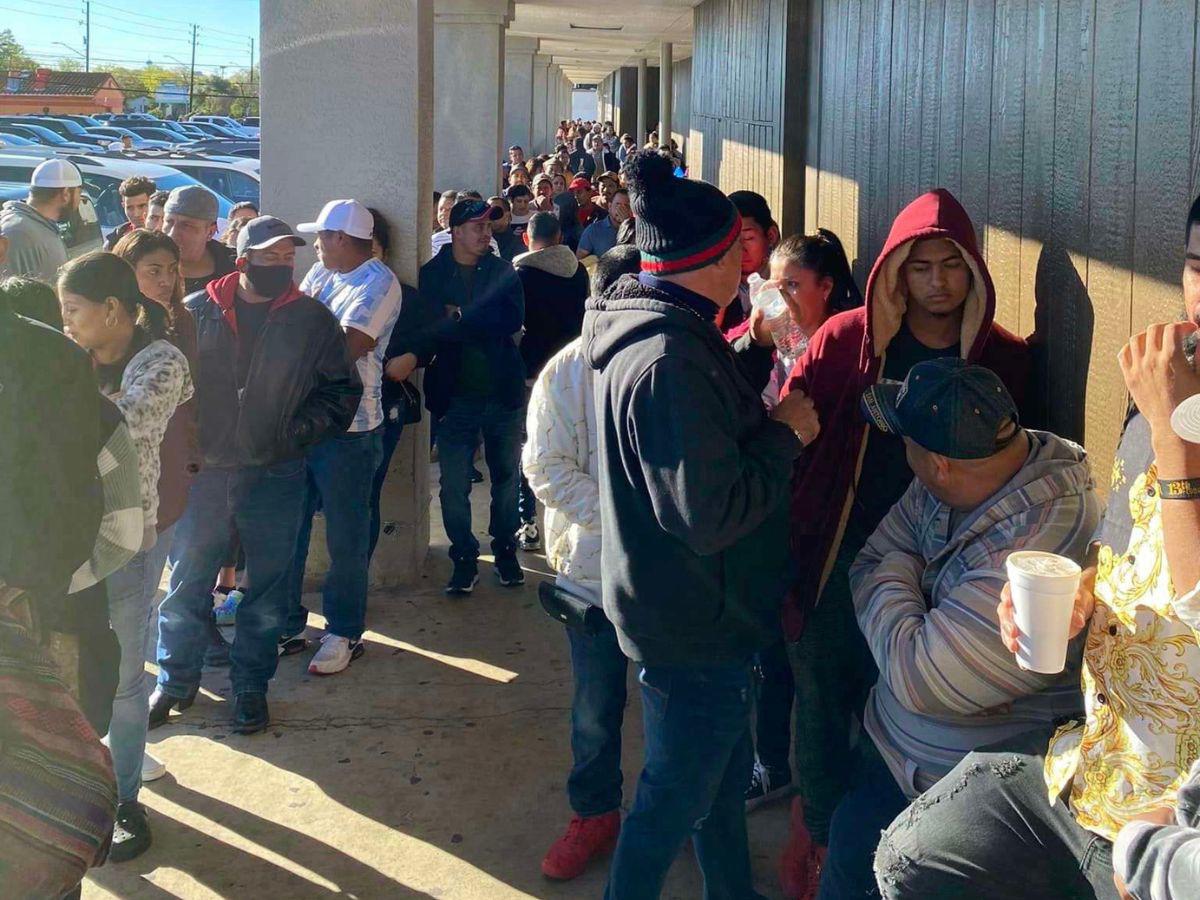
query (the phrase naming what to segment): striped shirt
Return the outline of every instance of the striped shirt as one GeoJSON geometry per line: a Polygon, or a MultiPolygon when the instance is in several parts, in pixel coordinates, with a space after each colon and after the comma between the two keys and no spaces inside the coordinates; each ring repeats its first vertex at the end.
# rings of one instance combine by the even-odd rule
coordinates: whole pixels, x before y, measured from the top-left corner
{"type": "Polygon", "coordinates": [[[313,265],[299,286],[300,291],[313,297],[329,308],[344,328],[353,328],[376,340],[375,348],[357,361],[358,372],[363,384],[363,396],[348,432],[370,431],[383,424],[382,391],[383,361],[390,336],[400,311],[401,292],[399,283],[394,273],[380,261],[371,258],[346,274],[327,270],[320,262],[313,265]]]}
{"type": "Polygon", "coordinates": [[[1082,560],[1099,519],[1099,507],[1083,449],[1049,433],[1028,431],[1032,447],[1024,465],[1010,481],[980,507],[965,513],[953,512],[915,479],[867,542],[849,572],[856,617],[881,673],[867,703],[864,725],[903,790],[912,798],[930,787],[971,751],[1078,713],[1080,644],[1076,641],[1065,672],[1050,676],[1022,670],[1000,640],[996,610],[1005,581],[1006,556],[1017,550],[1043,550],[1082,560]]]}

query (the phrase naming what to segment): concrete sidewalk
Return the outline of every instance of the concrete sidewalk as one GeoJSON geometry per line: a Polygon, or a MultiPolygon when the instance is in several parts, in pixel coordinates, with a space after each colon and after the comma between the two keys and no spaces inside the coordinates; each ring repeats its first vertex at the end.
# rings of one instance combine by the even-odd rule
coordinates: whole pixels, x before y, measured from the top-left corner
{"type": "MultiPolygon", "coordinates": [[[[521,589],[500,588],[487,560],[481,560],[481,585],[469,599],[450,599],[441,592],[449,569],[435,494],[432,551],[423,581],[414,590],[371,595],[366,654],[341,675],[323,678],[307,675],[308,653],[281,660],[269,697],[273,722],[267,733],[244,738],[228,731],[229,686],[225,671],[206,671],[201,695],[190,711],[150,734],[150,750],[167,764],[170,774],[141,791],[154,829],[154,847],[136,861],[95,870],[84,886],[84,898],[311,898],[339,895],[358,898],[597,898],[602,896],[607,866],[600,863],[574,883],[550,883],[540,875],[539,860],[570,818],[564,784],[569,765],[570,664],[563,629],[544,615],[536,599],[536,583],[549,573],[542,555],[522,555],[529,582],[521,589]]],[[[778,898],[774,864],[786,834],[786,805],[756,811],[749,821],[759,891],[778,898]]],[[[641,758],[640,708],[632,674],[625,743],[626,809],[632,800],[641,758]]],[[[699,898],[703,890],[691,851],[677,860],[663,897],[699,898]]],[[[487,488],[481,484],[472,492],[476,529],[486,547],[487,488]]],[[[310,636],[319,636],[320,617],[310,617],[310,636]]],[[[309,595],[305,605],[319,611],[320,597],[309,595]]]]}

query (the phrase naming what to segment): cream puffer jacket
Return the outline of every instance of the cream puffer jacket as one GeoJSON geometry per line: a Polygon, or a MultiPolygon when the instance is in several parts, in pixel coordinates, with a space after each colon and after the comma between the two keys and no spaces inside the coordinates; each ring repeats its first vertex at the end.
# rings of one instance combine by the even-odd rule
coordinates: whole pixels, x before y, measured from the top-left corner
{"type": "Polygon", "coordinates": [[[545,544],[547,561],[557,574],[572,581],[598,586],[601,576],[601,539],[595,411],[593,401],[593,372],[583,359],[581,339],[576,339],[556,354],[543,369],[533,387],[527,414],[527,441],[523,451],[522,466],[533,493],[545,508],[545,544]]]}

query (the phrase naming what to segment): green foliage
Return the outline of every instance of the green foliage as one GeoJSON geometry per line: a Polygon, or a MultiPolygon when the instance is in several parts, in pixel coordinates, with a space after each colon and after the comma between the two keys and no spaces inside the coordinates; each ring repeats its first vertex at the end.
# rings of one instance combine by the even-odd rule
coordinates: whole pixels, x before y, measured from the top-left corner
{"type": "Polygon", "coordinates": [[[38,67],[38,62],[28,55],[21,44],[17,41],[11,30],[6,28],[0,31],[0,65],[6,72],[10,69],[34,69],[38,67]]]}

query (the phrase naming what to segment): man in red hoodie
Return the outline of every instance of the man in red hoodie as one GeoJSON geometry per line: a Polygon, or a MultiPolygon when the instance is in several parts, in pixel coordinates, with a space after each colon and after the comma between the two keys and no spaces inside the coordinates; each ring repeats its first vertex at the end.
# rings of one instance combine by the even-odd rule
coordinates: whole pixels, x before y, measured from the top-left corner
{"type": "Polygon", "coordinates": [[[995,290],[967,213],[950,192],[940,189],[921,195],[900,212],[867,281],[866,306],[831,317],[813,337],[782,393],[800,389],[814,401],[823,432],[797,466],[792,483],[791,537],[794,580],[784,604],[783,621],[793,669],[796,697],[795,770],[800,795],[793,808],[791,834],[779,867],[786,894],[792,897],[814,897],[828,839],[830,818],[851,777],[853,727],[878,673],[856,622],[848,584],[848,569],[874,530],[913,479],[901,438],[870,430],[858,407],[863,390],[883,378],[903,380],[913,364],[941,357],[960,357],[996,371],[1020,407],[1028,378],[1029,356],[1025,342],[994,323],[995,290]]]}

